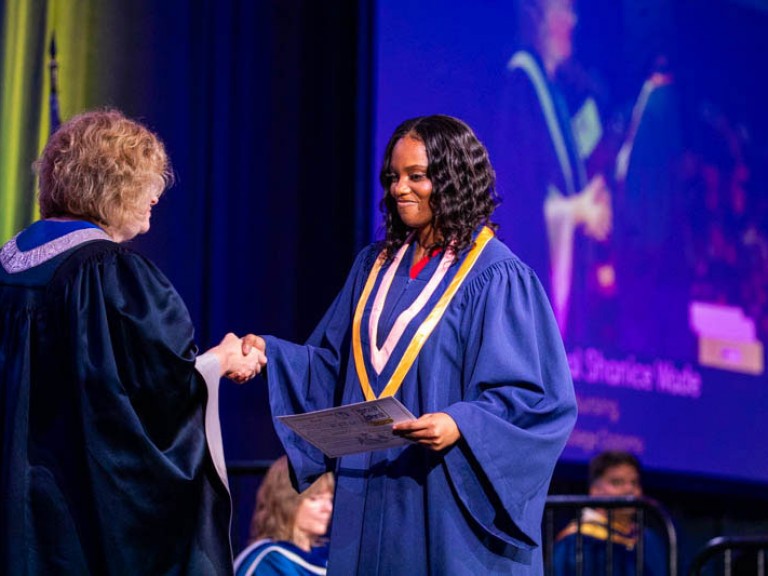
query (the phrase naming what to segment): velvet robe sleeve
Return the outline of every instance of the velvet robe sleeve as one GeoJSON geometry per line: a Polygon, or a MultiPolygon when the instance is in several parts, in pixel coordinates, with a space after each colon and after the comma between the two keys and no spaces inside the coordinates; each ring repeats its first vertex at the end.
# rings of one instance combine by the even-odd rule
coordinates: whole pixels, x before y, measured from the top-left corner
{"type": "MultiPolygon", "coordinates": [[[[347,370],[354,368],[348,365],[352,325],[356,302],[353,296],[366,281],[367,275],[379,252],[376,246],[369,246],[359,254],[348,276],[344,286],[305,344],[299,345],[271,336],[265,336],[269,361],[266,372],[269,388],[270,403],[273,417],[329,408],[340,404],[347,370]]],[[[288,456],[299,490],[305,490],[318,476],[333,468],[332,464],[320,450],[305,441],[286,426],[276,420],[275,427],[288,456]]]]}
{"type": "MultiPolygon", "coordinates": [[[[76,367],[89,395],[93,394],[93,409],[108,408],[104,418],[96,417],[93,423],[107,433],[111,427],[126,427],[125,432],[140,432],[133,425],[140,424],[141,435],[152,449],[150,458],[171,459],[178,453],[165,451],[181,440],[186,431],[183,425],[205,400],[205,390],[202,379],[194,368],[197,348],[193,340],[194,331],[186,307],[166,277],[144,258],[132,252],[119,249],[114,253],[92,261],[67,282],[65,298],[77,303],[69,308],[69,316],[62,327],[74,339],[79,339],[83,345],[74,350],[76,367]],[[136,422],[110,421],[106,416],[113,415],[112,409],[126,409],[135,414],[136,422]],[[116,392],[115,396],[100,397],[105,382],[116,392]]],[[[183,461],[174,464],[184,470],[183,461]]]]}
{"type": "Polygon", "coordinates": [[[509,544],[529,549],[539,545],[541,519],[550,479],[556,462],[575,423],[576,413],[575,396],[564,347],[546,296],[535,274],[518,260],[505,260],[491,266],[467,288],[462,305],[467,307],[464,318],[463,400],[444,409],[455,421],[461,433],[461,440],[444,456],[449,476],[465,509],[489,535],[509,544]]]}
{"type": "Polygon", "coordinates": [[[77,249],[59,268],[44,290],[45,298],[33,304],[37,311],[20,324],[30,326],[24,347],[30,355],[21,362],[32,367],[24,384],[27,408],[27,434],[25,451],[19,452],[18,473],[24,480],[13,485],[28,506],[24,527],[17,532],[25,540],[18,565],[33,573],[74,573],[231,574],[229,534],[230,500],[212,464],[204,431],[205,384],[195,368],[196,349],[191,321],[182,300],[164,275],[140,255],[109,242],[98,242],[77,249]]]}

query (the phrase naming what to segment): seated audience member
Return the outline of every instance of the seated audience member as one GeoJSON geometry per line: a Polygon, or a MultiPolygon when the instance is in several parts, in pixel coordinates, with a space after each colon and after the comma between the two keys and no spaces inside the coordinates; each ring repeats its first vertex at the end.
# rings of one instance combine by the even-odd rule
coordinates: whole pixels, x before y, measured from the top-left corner
{"type": "MultiPolygon", "coordinates": [[[[607,539],[610,531],[612,559],[612,575],[617,576],[635,576],[637,563],[636,550],[638,539],[635,507],[608,509],[587,508],[582,511],[580,529],[581,533],[583,566],[580,573],[586,576],[594,576],[606,574],[607,539]]],[[[642,496],[641,469],[638,459],[630,453],[619,451],[606,451],[595,456],[589,463],[589,496],[604,497],[642,496]]],[[[559,576],[572,576],[577,574],[577,546],[579,523],[574,519],[557,536],[554,549],[554,575],[559,576]]],[[[643,534],[644,554],[642,575],[647,576],[658,576],[666,574],[664,544],[652,530],[644,529],[643,534]]]]}
{"type": "Polygon", "coordinates": [[[287,457],[282,456],[270,467],[257,493],[256,504],[251,523],[251,543],[240,553],[235,561],[236,576],[298,576],[326,574],[327,554],[327,543],[324,538],[327,532],[332,513],[334,481],[332,473],[325,473],[300,495],[292,486],[289,474],[287,457]]]}

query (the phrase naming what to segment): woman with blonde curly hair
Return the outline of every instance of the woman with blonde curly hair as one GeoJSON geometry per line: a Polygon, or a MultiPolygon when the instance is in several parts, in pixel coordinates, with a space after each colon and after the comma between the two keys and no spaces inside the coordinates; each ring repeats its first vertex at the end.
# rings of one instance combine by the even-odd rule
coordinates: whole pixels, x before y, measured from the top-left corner
{"type": "Polygon", "coordinates": [[[284,456],[273,462],[257,492],[256,504],[251,523],[250,545],[240,553],[235,562],[236,576],[297,576],[326,574],[327,549],[325,538],[332,512],[334,481],[331,473],[325,473],[300,495],[291,484],[287,458],[284,456]]]}
{"type": "Polygon", "coordinates": [[[149,230],[152,209],[173,176],[163,143],[151,131],[115,110],[85,112],[64,124],[50,138],[36,166],[39,176],[39,202],[42,217],[0,248],[0,465],[0,574],[110,575],[115,574],[233,574],[229,533],[230,508],[217,412],[217,393],[220,375],[242,382],[259,372],[265,360],[261,354],[243,355],[240,340],[232,333],[203,355],[198,353],[189,312],[169,281],[153,264],[121,243],[149,230]]]}

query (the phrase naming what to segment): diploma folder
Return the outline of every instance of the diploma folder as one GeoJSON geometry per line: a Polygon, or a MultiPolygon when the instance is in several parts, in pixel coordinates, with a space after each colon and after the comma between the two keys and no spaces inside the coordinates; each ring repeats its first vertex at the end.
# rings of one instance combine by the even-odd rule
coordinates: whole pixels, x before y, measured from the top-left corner
{"type": "Polygon", "coordinates": [[[289,427],[305,440],[318,448],[327,456],[333,458],[346,455],[390,448],[412,443],[412,441],[393,434],[392,429],[394,424],[415,419],[405,406],[393,396],[296,415],[278,416],[278,420],[289,427]]]}

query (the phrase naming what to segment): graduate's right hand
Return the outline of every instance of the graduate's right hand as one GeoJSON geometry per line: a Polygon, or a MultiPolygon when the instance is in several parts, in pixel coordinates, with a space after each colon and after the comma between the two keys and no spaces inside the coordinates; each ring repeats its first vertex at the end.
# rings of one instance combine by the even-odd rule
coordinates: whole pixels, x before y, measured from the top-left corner
{"type": "Polygon", "coordinates": [[[247,334],[242,340],[242,351],[243,355],[248,355],[253,347],[260,351],[266,356],[266,345],[265,340],[261,337],[254,334],[247,334]]]}
{"type": "Polygon", "coordinates": [[[459,440],[461,434],[455,421],[451,416],[443,412],[425,414],[415,420],[398,423],[393,426],[393,432],[398,435],[421,444],[434,451],[440,451],[453,445],[459,440]]]}
{"type": "Polygon", "coordinates": [[[265,354],[256,347],[249,347],[248,353],[244,352],[245,345],[244,340],[239,338],[233,333],[228,333],[217,346],[213,347],[210,351],[216,355],[220,363],[222,375],[238,383],[243,383],[251,379],[261,372],[267,361],[265,354]]]}

